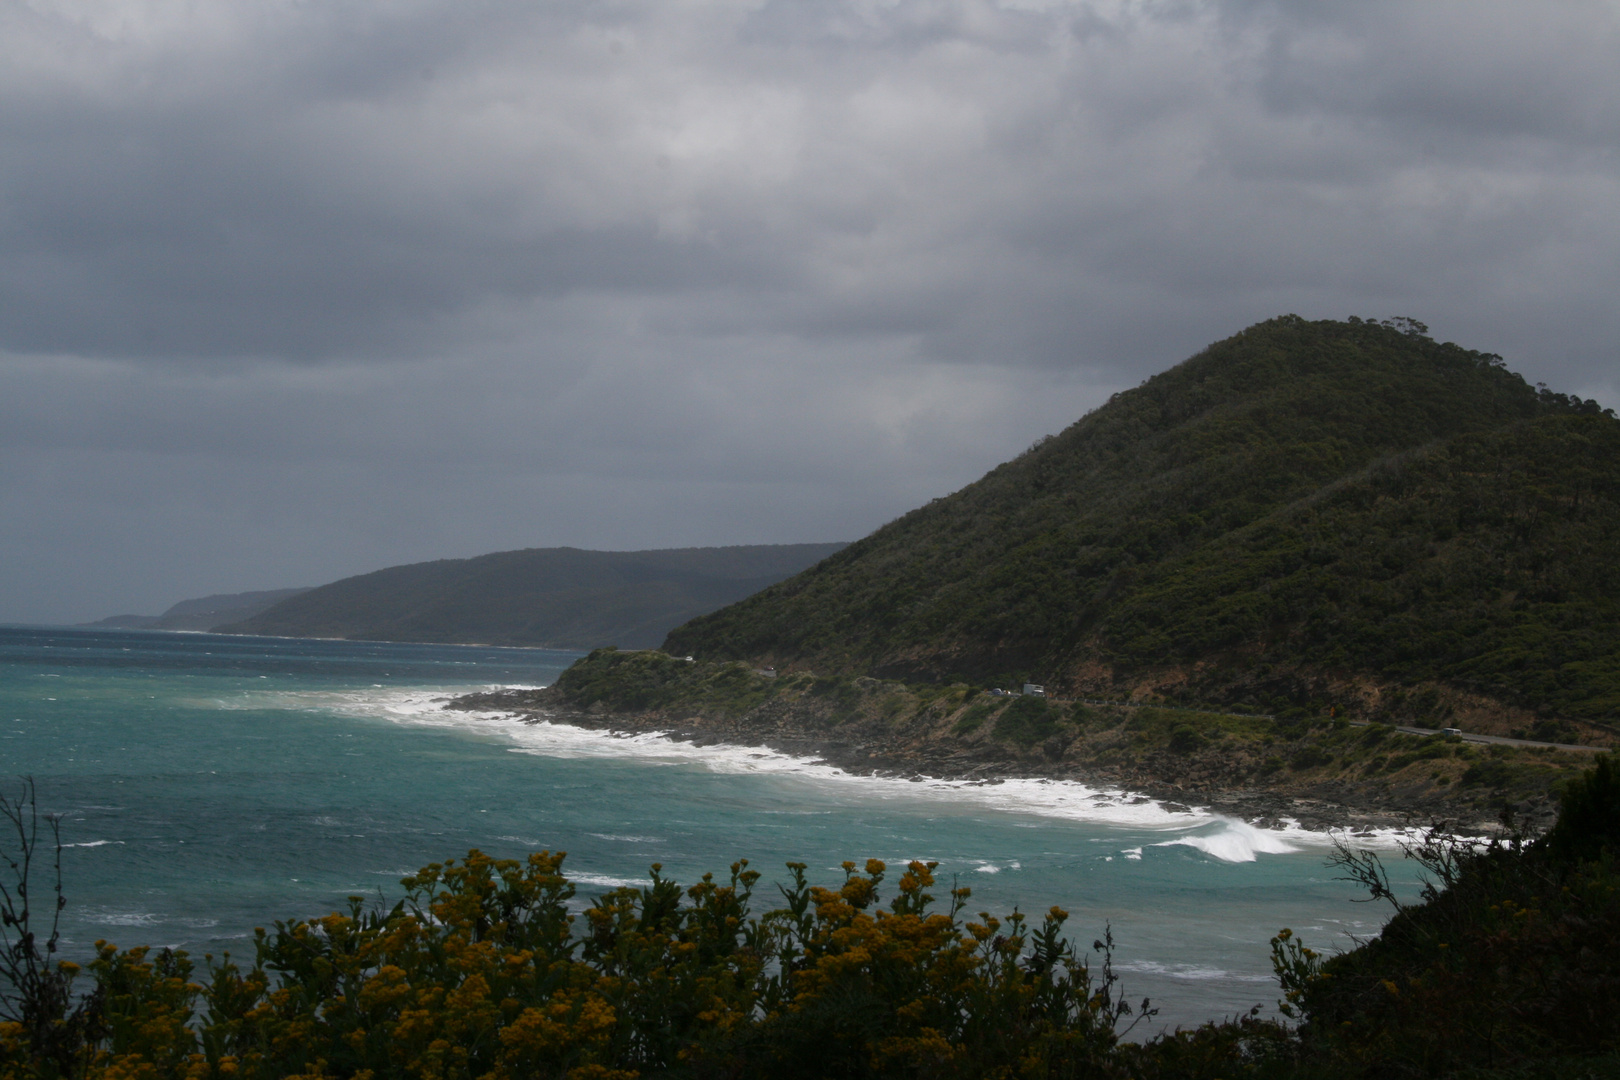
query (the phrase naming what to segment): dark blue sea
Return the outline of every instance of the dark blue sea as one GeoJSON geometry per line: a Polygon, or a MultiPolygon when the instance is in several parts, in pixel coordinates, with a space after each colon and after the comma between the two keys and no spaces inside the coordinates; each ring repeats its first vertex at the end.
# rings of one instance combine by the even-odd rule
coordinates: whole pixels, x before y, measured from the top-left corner
{"type": "Polygon", "coordinates": [[[1385,915],[1326,867],[1327,839],[1301,830],[1263,831],[1200,811],[1174,812],[1127,794],[1039,780],[982,785],[855,776],[825,765],[756,749],[689,745],[443,710],[449,696],[477,689],[547,685],[577,654],[544,650],[282,639],[132,631],[0,628],[0,776],[14,796],[19,775],[35,777],[41,809],[62,815],[65,950],[85,954],[96,940],[248,954],[253,927],[334,911],[352,894],[393,902],[403,874],[476,848],[502,856],[563,849],[582,899],[615,885],[640,882],[653,861],[683,881],[746,857],[773,882],[787,860],[807,861],[822,884],[838,882],[843,859],[938,859],[943,877],[973,887],[972,911],[1069,909],[1071,936],[1087,945],[1111,924],[1128,993],[1161,1007],[1158,1024],[1194,1023],[1276,1002],[1266,941],[1286,925],[1315,947],[1337,948],[1374,933],[1385,915]]]}

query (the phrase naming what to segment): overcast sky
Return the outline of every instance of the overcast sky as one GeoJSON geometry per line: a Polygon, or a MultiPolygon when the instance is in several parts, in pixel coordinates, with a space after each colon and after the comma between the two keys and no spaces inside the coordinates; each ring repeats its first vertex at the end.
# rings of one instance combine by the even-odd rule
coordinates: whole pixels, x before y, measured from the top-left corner
{"type": "Polygon", "coordinates": [[[1611,2],[1084,2],[1008,0],[0,0],[0,621],[76,621],[163,608],[208,593],[315,584],[401,562],[561,544],[607,549],[850,539],[965,483],[1141,379],[1266,316],[1414,316],[1439,338],[1498,353],[1528,377],[1620,407],[1620,7],[1611,2]]]}

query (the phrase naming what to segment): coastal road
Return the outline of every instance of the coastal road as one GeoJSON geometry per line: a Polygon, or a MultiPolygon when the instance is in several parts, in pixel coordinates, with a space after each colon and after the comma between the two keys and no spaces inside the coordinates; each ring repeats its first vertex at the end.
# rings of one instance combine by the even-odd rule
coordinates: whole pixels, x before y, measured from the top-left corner
{"type": "MultiPolygon", "coordinates": [[[[1463,741],[1484,744],[1494,744],[1529,747],[1548,747],[1568,751],[1595,752],[1604,752],[1609,748],[1570,744],[1563,744],[1519,739],[1464,732],[1459,736],[1463,741]]],[[[1397,731],[1424,736],[1443,734],[1441,730],[1397,725],[1393,725],[1397,731]]],[[[1371,721],[1350,721],[1352,726],[1368,726],[1371,721]]]]}
{"type": "MultiPolygon", "coordinates": [[[[1482,744],[1494,744],[1529,747],[1546,747],[1568,751],[1601,753],[1611,748],[1518,739],[1465,732],[1458,736],[1464,741],[1482,744]]],[[[1269,714],[1233,713],[1217,712],[1211,709],[1185,708],[1173,706],[1153,706],[1162,709],[1248,718],[1274,718],[1269,714]]],[[[1089,705],[1105,705],[1132,708],[1142,707],[1141,703],[1082,698],[1077,700],[1089,705]]],[[[1442,730],[1400,725],[1392,725],[1397,731],[1424,736],[1443,734],[1442,730]]],[[[1363,720],[1350,720],[1351,726],[1368,726],[1374,722],[1363,720]]]]}

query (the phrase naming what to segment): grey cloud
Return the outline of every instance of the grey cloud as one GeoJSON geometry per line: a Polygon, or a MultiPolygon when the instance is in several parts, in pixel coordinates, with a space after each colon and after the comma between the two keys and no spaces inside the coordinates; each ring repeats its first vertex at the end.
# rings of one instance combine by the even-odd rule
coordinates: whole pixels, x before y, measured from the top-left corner
{"type": "MultiPolygon", "coordinates": [[[[963,2],[646,6],[486,4],[318,10],[222,7],[223,29],[191,36],[173,26],[157,46],[80,32],[97,56],[15,110],[5,167],[4,344],[17,350],[238,357],[396,355],[487,298],[606,291],[632,307],[646,294],[732,286],[740,294],[731,321],[798,332],[918,334],[954,358],[953,341],[1001,340],[1003,362],[1073,360],[1020,315],[1048,277],[1085,273],[1143,279],[1170,305],[1219,282],[1234,300],[1302,281],[1351,301],[1367,298],[1342,272],[1365,258],[1415,269],[1457,258],[1433,227],[1469,233],[1470,260],[1523,250],[1513,219],[1534,208],[1532,228],[1557,230],[1582,201],[1551,189],[1587,147],[1613,144],[1614,112],[1600,106],[1614,18],[1577,4],[1550,16],[1504,5],[999,5],[963,2]]],[[[1089,321],[1109,319],[1081,296],[1058,305],[1089,321]]],[[[1614,160],[1585,163],[1612,184],[1614,160]]]]}
{"type": "Polygon", "coordinates": [[[645,355],[588,365],[551,384],[535,381],[520,363],[479,357],[473,379],[432,361],[342,364],[323,368],[258,366],[202,378],[180,367],[153,372],[129,361],[12,359],[0,368],[0,548],[7,551],[7,599],[15,611],[54,610],[89,619],[106,607],[153,609],[202,586],[325,580],[391,563],[547,544],[624,548],[857,536],[911,506],[975,478],[982,469],[1103,399],[1117,387],[983,367],[942,374],[906,360],[871,353],[820,364],[762,339],[684,366],[655,363],[645,355]],[[758,371],[769,354],[788,372],[758,371]]]}
{"type": "Polygon", "coordinates": [[[1613,6],[1590,2],[1553,5],[1533,12],[1505,0],[1414,5],[1378,0],[1358,5],[1264,5],[1258,18],[1268,24],[1264,59],[1257,82],[1267,106],[1281,112],[1354,116],[1426,138],[1422,150],[1490,159],[1491,140],[1516,139],[1552,140],[1568,148],[1611,147],[1620,131],[1620,119],[1594,89],[1613,82],[1613,60],[1620,36],[1613,6]]]}

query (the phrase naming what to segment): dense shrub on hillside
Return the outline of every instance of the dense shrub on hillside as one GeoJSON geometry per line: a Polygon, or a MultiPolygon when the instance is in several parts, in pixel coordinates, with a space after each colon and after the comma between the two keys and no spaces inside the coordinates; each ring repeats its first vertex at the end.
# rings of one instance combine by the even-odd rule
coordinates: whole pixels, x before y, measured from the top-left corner
{"type": "MultiPolygon", "coordinates": [[[[1111,657],[1123,666],[1186,661],[1237,650],[1245,667],[1261,663],[1367,670],[1404,684],[1436,680],[1560,715],[1602,718],[1620,711],[1620,580],[1610,570],[1620,558],[1620,423],[1602,416],[1558,415],[1492,432],[1459,437],[1335,485],[1329,492],[1198,549],[1143,570],[1139,586],[1117,604],[1102,627],[1111,657]]],[[[1425,703],[1413,700],[1405,710],[1421,714],[1425,703]]]]}
{"type": "Polygon", "coordinates": [[[577,707],[588,708],[599,703],[618,711],[635,711],[675,707],[692,711],[709,711],[724,715],[739,714],[767,699],[775,684],[756,677],[751,668],[739,662],[698,665],[652,650],[622,651],[611,647],[595,650],[564,672],[553,685],[577,707]]]}

